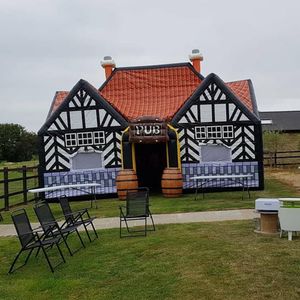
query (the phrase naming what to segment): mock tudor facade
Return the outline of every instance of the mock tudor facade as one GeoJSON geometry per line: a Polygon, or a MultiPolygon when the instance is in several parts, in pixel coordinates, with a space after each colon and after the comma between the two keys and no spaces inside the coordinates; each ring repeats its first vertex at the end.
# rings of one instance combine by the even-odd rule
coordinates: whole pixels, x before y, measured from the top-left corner
{"type": "MultiPolygon", "coordinates": [[[[250,80],[244,80],[226,83],[213,73],[205,77],[200,74],[201,57],[197,52],[190,58],[194,65],[187,63],[139,67],[116,68],[109,56],[103,63],[107,78],[103,85],[98,90],[84,80],[80,80],[70,92],[62,91],[55,94],[46,122],[39,131],[40,151],[40,185],[45,186],[96,182],[101,184],[101,188],[97,188],[96,194],[107,195],[116,193],[116,177],[120,169],[135,169],[140,186],[146,186],[159,191],[161,176],[164,168],[176,167],[182,170],[184,191],[188,191],[196,187],[190,178],[196,175],[252,174],[252,178],[247,181],[247,187],[255,189],[263,189],[263,166],[262,131],[252,84],[250,80]]],[[[207,188],[224,190],[241,187],[220,182],[207,188]]],[[[81,196],[83,191],[69,190],[69,196],[81,196]]],[[[45,194],[49,198],[59,197],[59,192],[45,194]]]]}

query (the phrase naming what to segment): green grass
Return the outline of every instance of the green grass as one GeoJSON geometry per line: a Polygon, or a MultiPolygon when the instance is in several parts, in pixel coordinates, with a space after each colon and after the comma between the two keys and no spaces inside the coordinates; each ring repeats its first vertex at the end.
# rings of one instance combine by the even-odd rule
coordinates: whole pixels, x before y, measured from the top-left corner
{"type": "Polygon", "coordinates": [[[12,162],[0,161],[0,168],[8,167],[9,168],[18,168],[24,166],[30,167],[38,165],[38,160],[29,160],[31,161],[14,162],[12,162]]]}
{"type": "MultiPolygon", "coordinates": [[[[179,198],[165,198],[161,195],[153,195],[150,197],[151,211],[155,214],[204,211],[213,210],[246,209],[247,208],[254,208],[255,199],[262,197],[297,197],[299,194],[296,189],[283,184],[273,179],[265,179],[265,190],[261,191],[251,191],[249,200],[246,191],[244,194],[244,199],[242,199],[242,191],[231,192],[211,193],[206,193],[203,200],[201,194],[197,200],[195,200],[195,194],[185,194],[179,198]]],[[[98,209],[94,208],[90,210],[91,215],[98,217],[115,217],[119,215],[119,206],[124,204],[124,202],[117,199],[98,200],[98,209]]],[[[70,204],[75,211],[89,206],[91,202],[85,201],[75,201],[70,204]]],[[[19,206],[26,208],[31,221],[36,222],[37,221],[32,208],[33,203],[31,203],[26,206],[19,206]]],[[[60,217],[62,214],[59,204],[55,203],[50,204],[50,205],[53,212],[56,217],[60,217]]],[[[1,213],[4,219],[3,223],[11,223],[10,212],[6,212],[2,211],[1,213]]]]}
{"type": "MultiPolygon", "coordinates": [[[[139,299],[300,299],[300,239],[296,238],[291,242],[278,237],[258,235],[253,232],[254,226],[252,221],[237,221],[232,222],[205,223],[158,226],[158,230],[149,234],[147,238],[119,239],[117,229],[100,231],[100,238],[71,257],[66,255],[67,263],[59,267],[54,274],[49,271],[42,254],[37,259],[31,258],[27,266],[11,275],[6,274],[14,255],[20,248],[16,238],[0,238],[0,261],[1,265],[0,278],[1,299],[139,299]]],[[[73,247],[78,242],[73,239],[71,243],[73,247]]]]}

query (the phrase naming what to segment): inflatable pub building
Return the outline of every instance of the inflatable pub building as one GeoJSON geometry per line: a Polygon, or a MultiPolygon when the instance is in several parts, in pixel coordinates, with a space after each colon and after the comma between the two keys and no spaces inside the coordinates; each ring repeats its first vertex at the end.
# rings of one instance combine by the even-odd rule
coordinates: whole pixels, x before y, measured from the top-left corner
{"type": "MultiPolygon", "coordinates": [[[[232,175],[251,175],[246,182],[247,188],[256,189],[263,189],[263,166],[262,131],[253,87],[250,80],[226,82],[213,73],[204,77],[201,73],[202,56],[198,50],[193,50],[189,62],[161,65],[117,68],[111,57],[105,57],[101,64],[105,71],[106,80],[98,90],[82,78],[70,91],[60,91],[56,92],[45,123],[39,131],[40,153],[40,186],[46,186],[91,183],[100,183],[96,190],[97,195],[106,196],[117,193],[118,188],[120,196],[127,189],[143,186],[149,187],[153,191],[163,191],[166,196],[175,196],[195,189],[197,181],[190,179],[195,176],[232,175]]],[[[205,188],[209,190],[241,189],[240,184],[221,179],[209,183],[205,188]]],[[[83,196],[84,190],[71,189],[66,192],[72,197],[83,196]]],[[[46,193],[45,198],[57,198],[61,192],[57,191],[52,193],[46,193]]]]}

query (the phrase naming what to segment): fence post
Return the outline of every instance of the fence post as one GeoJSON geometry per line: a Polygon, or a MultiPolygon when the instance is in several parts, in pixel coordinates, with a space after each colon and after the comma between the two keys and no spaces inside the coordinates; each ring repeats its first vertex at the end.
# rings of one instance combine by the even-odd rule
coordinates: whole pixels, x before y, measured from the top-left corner
{"type": "Polygon", "coordinates": [[[27,204],[27,168],[26,166],[22,166],[22,171],[23,177],[22,175],[23,183],[23,194],[24,204],[27,204]]]}
{"type": "Polygon", "coordinates": [[[274,157],[274,162],[276,168],[277,166],[277,152],[275,152],[274,157]]]}
{"type": "Polygon", "coordinates": [[[9,185],[8,176],[8,168],[6,167],[3,168],[4,184],[4,207],[7,212],[9,209],[9,188],[8,183],[9,185]]]}

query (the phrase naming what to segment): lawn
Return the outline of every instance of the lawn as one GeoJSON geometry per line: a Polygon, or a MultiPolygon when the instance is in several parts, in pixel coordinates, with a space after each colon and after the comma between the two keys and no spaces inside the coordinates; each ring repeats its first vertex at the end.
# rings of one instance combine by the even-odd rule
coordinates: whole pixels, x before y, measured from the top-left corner
{"type": "MultiPolygon", "coordinates": [[[[16,237],[0,238],[0,299],[154,299],[300,299],[300,238],[296,237],[290,242],[277,236],[266,236],[254,234],[254,221],[232,221],[230,222],[198,223],[175,225],[159,225],[156,232],[151,232],[147,238],[119,239],[119,233],[117,229],[99,231],[100,238],[92,243],[87,242],[87,237],[83,234],[88,248],[81,250],[70,258],[64,248],[67,263],[58,268],[54,274],[50,272],[42,254],[37,259],[31,258],[27,266],[11,275],[5,275],[19,247],[19,243],[16,237]]],[[[151,209],[153,214],[249,208],[254,208],[255,199],[261,197],[289,197],[298,196],[299,191],[287,184],[282,184],[278,180],[267,177],[265,181],[265,191],[251,191],[251,198],[241,198],[241,192],[206,193],[204,199],[194,200],[194,194],[188,194],[176,199],[167,199],[159,195],[150,195],[151,209]]],[[[98,200],[99,209],[90,209],[91,214],[100,217],[118,216],[118,206],[125,203],[115,199],[98,200]]],[[[77,209],[89,206],[90,202],[71,202],[72,208],[77,209]]],[[[25,206],[32,222],[36,221],[31,204],[25,206]]],[[[57,217],[61,215],[59,205],[54,203],[51,207],[57,217]]],[[[2,212],[4,223],[10,223],[10,212],[2,212]]],[[[57,259],[57,252],[50,252],[51,258],[57,259]]],[[[78,241],[74,239],[70,242],[74,246],[78,245],[78,241]]]]}
{"type": "MultiPolygon", "coordinates": [[[[151,207],[151,211],[155,214],[169,213],[188,212],[216,210],[241,209],[248,208],[254,208],[255,199],[262,197],[296,197],[299,193],[297,190],[274,179],[265,179],[265,190],[261,191],[251,191],[251,196],[249,199],[247,193],[244,193],[244,199],[242,199],[242,191],[215,193],[206,193],[203,200],[201,195],[198,200],[195,201],[194,194],[185,194],[179,198],[165,198],[161,195],[151,195],[150,199],[151,207]]],[[[99,217],[115,217],[119,215],[119,206],[125,203],[117,199],[102,199],[98,201],[98,209],[94,208],[90,209],[91,215],[99,217]]],[[[90,201],[75,201],[71,203],[74,210],[81,209],[90,205],[90,201]]],[[[53,202],[50,206],[56,217],[62,216],[62,213],[59,204],[53,202]]],[[[26,206],[20,206],[26,208],[31,221],[35,222],[37,221],[32,208],[33,203],[31,203],[26,206]]],[[[2,211],[1,213],[4,219],[3,223],[11,223],[10,212],[6,212],[2,211]]]]}
{"type": "MultiPolygon", "coordinates": [[[[253,232],[254,226],[252,221],[233,221],[231,222],[201,223],[174,225],[159,225],[157,231],[144,238],[119,239],[117,229],[99,231],[101,237],[71,257],[66,254],[67,263],[62,265],[52,274],[49,270],[43,256],[39,255],[37,259],[31,258],[27,266],[11,275],[6,274],[14,255],[19,249],[17,238],[0,238],[0,256],[1,268],[0,281],[1,299],[140,299],[300,299],[300,239],[296,238],[291,242],[278,237],[258,235],[253,232]]],[[[72,240],[71,243],[74,247],[77,241],[72,240]]]]}

